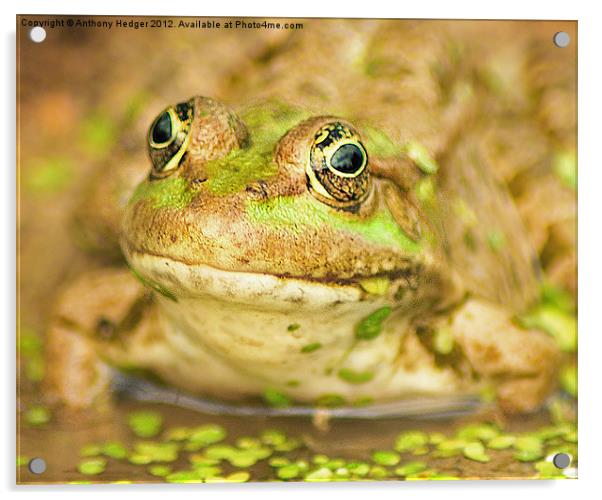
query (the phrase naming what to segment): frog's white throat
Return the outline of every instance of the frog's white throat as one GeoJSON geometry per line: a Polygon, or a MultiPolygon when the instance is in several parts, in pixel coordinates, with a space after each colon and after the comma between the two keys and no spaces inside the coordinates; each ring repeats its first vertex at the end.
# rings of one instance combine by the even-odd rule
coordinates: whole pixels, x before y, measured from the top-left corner
{"type": "Polygon", "coordinates": [[[130,250],[126,252],[126,257],[131,267],[150,285],[156,284],[167,295],[177,299],[196,299],[209,298],[269,309],[289,310],[329,308],[336,304],[347,303],[356,303],[361,300],[367,300],[358,285],[347,285],[291,278],[262,273],[227,271],[203,264],[187,264],[170,258],[130,250]]]}

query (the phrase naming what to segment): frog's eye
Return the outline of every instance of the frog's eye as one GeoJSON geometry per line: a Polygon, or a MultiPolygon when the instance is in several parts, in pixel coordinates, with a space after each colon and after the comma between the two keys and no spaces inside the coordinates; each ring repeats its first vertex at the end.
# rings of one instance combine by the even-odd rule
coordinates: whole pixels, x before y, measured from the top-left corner
{"type": "Polygon", "coordinates": [[[186,151],[189,140],[189,133],[194,111],[193,100],[165,109],[154,121],[149,130],[148,137],[148,145],[149,153],[153,166],[150,178],[159,178],[168,175],[179,166],[186,151]]]}
{"type": "Polygon", "coordinates": [[[306,170],[309,189],[317,198],[331,205],[343,208],[355,206],[364,200],[369,191],[370,185],[370,179],[368,169],[368,157],[356,131],[347,125],[339,122],[333,122],[321,127],[314,136],[310,152],[310,160],[306,170]]]}

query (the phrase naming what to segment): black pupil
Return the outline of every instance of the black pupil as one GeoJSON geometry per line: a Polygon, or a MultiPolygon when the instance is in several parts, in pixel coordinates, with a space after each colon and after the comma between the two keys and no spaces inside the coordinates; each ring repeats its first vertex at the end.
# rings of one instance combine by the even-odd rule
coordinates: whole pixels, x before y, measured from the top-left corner
{"type": "Polygon", "coordinates": [[[158,118],[153,128],[152,133],[152,138],[153,142],[157,144],[161,144],[166,142],[170,140],[172,131],[171,124],[171,118],[168,112],[165,112],[158,118]]]}
{"type": "Polygon", "coordinates": [[[331,166],[336,170],[343,173],[349,174],[357,172],[360,169],[364,162],[364,155],[361,149],[356,144],[345,144],[337,149],[330,159],[331,166]]]}

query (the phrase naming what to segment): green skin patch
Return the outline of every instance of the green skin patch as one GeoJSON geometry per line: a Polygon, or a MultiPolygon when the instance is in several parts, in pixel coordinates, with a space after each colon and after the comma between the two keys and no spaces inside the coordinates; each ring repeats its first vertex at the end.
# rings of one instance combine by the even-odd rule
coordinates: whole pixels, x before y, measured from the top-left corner
{"type": "MultiPolygon", "coordinates": [[[[223,196],[239,192],[251,182],[276,176],[278,168],[272,159],[274,146],[285,133],[310,115],[306,112],[283,104],[273,103],[268,106],[262,105],[248,109],[240,115],[249,128],[250,144],[246,148],[234,150],[223,158],[210,161],[205,165],[208,179],[204,186],[215,194],[223,196]]],[[[397,224],[389,211],[383,209],[364,220],[353,219],[307,196],[303,197],[280,197],[260,202],[250,200],[247,204],[247,214],[252,221],[297,231],[304,226],[314,228],[325,224],[353,233],[370,242],[378,245],[399,247],[409,253],[419,253],[420,245],[411,239],[397,224]]],[[[142,182],[135,191],[129,203],[145,200],[149,201],[155,209],[163,208],[182,209],[190,204],[195,195],[195,190],[191,189],[186,180],[180,177],[169,177],[165,179],[142,182]]],[[[372,127],[365,127],[367,149],[381,156],[398,155],[400,148],[387,135],[372,127]]]]}
{"type": "Polygon", "coordinates": [[[194,197],[194,191],[190,189],[188,184],[185,179],[178,177],[170,177],[160,180],[146,181],[138,185],[130,200],[130,205],[142,200],[148,200],[154,209],[163,208],[182,209],[188,206],[194,197]]]}
{"type": "Polygon", "coordinates": [[[279,167],[274,163],[272,158],[274,146],[283,135],[300,122],[309,117],[309,113],[300,110],[280,103],[270,103],[270,106],[262,105],[251,108],[242,113],[241,117],[249,129],[250,142],[248,147],[234,150],[224,157],[208,162],[205,167],[208,177],[206,187],[216,195],[227,195],[241,191],[245,186],[254,181],[267,179],[276,175],[279,167]]]}
{"type": "MultiPolygon", "coordinates": [[[[214,194],[224,196],[239,192],[247,185],[254,181],[267,179],[276,175],[279,169],[272,159],[274,146],[285,133],[300,122],[309,117],[309,113],[282,104],[272,103],[268,106],[259,106],[251,108],[240,115],[249,129],[250,141],[248,147],[234,150],[224,157],[207,162],[205,168],[208,178],[204,186],[214,194]]],[[[149,200],[154,208],[162,208],[183,209],[189,205],[195,194],[184,178],[175,177],[143,182],[136,189],[129,203],[135,203],[140,200],[149,200]]]]}
{"type": "Polygon", "coordinates": [[[337,229],[343,230],[356,235],[369,242],[377,245],[398,247],[409,253],[419,253],[420,245],[411,239],[398,225],[388,210],[382,209],[366,219],[354,219],[347,214],[339,212],[308,196],[292,197],[279,197],[265,201],[249,201],[246,205],[246,212],[249,218],[254,222],[287,229],[291,231],[298,231],[304,227],[316,228],[325,224],[337,229]]]}

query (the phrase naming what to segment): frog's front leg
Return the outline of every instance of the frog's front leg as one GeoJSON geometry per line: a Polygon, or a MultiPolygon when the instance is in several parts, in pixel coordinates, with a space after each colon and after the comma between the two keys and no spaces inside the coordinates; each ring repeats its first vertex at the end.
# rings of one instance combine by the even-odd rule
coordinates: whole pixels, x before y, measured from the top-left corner
{"type": "Polygon", "coordinates": [[[148,327],[151,302],[148,290],[126,269],[105,269],[84,274],[69,285],[59,296],[46,337],[46,349],[47,371],[45,379],[45,393],[50,401],[74,408],[83,408],[100,405],[108,401],[111,371],[108,364],[127,342],[125,338],[135,334],[148,327]]]}
{"type": "Polygon", "coordinates": [[[512,317],[501,307],[485,301],[470,299],[448,318],[453,337],[474,372],[483,377],[494,381],[497,388],[497,399],[502,409],[509,413],[531,411],[539,407],[555,385],[560,354],[555,341],[548,335],[540,331],[523,329],[516,325],[512,317]]]}

